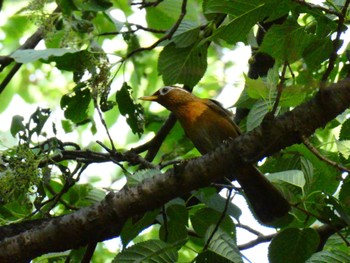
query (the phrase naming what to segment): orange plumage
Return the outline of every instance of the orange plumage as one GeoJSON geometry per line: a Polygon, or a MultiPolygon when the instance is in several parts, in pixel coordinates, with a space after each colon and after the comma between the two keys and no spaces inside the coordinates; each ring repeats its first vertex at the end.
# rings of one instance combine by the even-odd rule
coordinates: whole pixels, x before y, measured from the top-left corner
{"type": "MultiPolygon", "coordinates": [[[[151,96],[147,96],[140,98],[141,100],[155,101],[172,111],[181,124],[188,138],[190,139],[201,154],[205,154],[213,150],[220,145],[223,141],[236,138],[240,135],[240,131],[238,127],[232,120],[232,115],[217,102],[213,100],[198,98],[191,93],[178,87],[168,86],[159,90],[151,96]]],[[[265,224],[271,224],[277,219],[287,214],[290,209],[290,205],[278,190],[251,164],[242,164],[235,175],[242,188],[258,219],[265,224]]]]}

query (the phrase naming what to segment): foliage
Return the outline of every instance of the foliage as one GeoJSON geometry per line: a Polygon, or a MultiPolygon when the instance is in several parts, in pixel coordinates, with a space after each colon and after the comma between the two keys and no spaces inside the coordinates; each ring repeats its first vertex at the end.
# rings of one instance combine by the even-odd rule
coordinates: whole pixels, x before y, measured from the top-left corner
{"type": "MultiPolygon", "coordinates": [[[[347,32],[349,1],[326,0],[320,5],[298,0],[170,0],[150,1],[43,0],[39,1],[4,1],[2,12],[6,17],[1,29],[2,43],[0,98],[0,110],[5,117],[12,102],[20,97],[21,103],[34,105],[34,113],[22,112],[11,117],[13,123],[1,132],[0,177],[0,225],[29,220],[64,215],[102,200],[106,189],[114,189],[112,182],[126,181],[125,187],[134,187],[158,174],[181,160],[199,155],[186,138],[181,128],[177,124],[165,141],[148,140],[159,131],[168,114],[164,109],[158,111],[146,103],[141,105],[134,99],[144,94],[149,95],[164,85],[182,85],[202,97],[213,97],[228,90],[232,91],[238,80],[230,80],[231,72],[239,70],[239,86],[245,86],[235,105],[238,113],[245,112],[239,124],[243,132],[251,131],[271,118],[286,113],[314,96],[321,87],[349,76],[349,54],[343,37],[347,32]],[[237,59],[229,55],[243,43],[252,48],[251,68],[260,64],[261,71],[257,77],[236,67],[237,59]],[[104,166],[107,161],[116,164],[107,185],[102,179],[106,174],[104,166]],[[268,64],[260,61],[262,55],[274,62],[272,66],[264,70],[268,64]],[[93,164],[99,166],[98,171],[88,172],[93,164]],[[11,136],[16,137],[16,142],[9,146],[11,136]],[[152,157],[155,143],[160,147],[152,157]],[[18,47],[31,35],[33,39],[18,47]],[[22,69],[15,70],[14,63],[22,69]]],[[[349,169],[349,112],[346,111],[298,145],[293,145],[263,160],[259,167],[283,193],[292,205],[292,221],[279,226],[275,234],[267,237],[240,221],[245,210],[237,204],[234,193],[242,194],[234,185],[226,185],[228,195],[224,197],[211,187],[193,192],[191,197],[175,199],[161,207],[126,221],[120,234],[122,248],[115,246],[113,254],[102,244],[97,247],[92,262],[155,262],[243,262],[242,250],[272,239],[268,252],[269,262],[349,262],[350,188],[349,169]],[[240,244],[238,228],[244,229],[257,236],[251,243],[240,244]],[[317,230],[326,225],[331,226],[333,235],[323,241],[317,230]],[[192,205],[194,197],[199,201],[192,205]]],[[[84,249],[73,249],[64,253],[43,255],[32,262],[80,261],[84,253],[84,249]]],[[[234,98],[230,95],[227,103],[234,104],[234,98]]]]}

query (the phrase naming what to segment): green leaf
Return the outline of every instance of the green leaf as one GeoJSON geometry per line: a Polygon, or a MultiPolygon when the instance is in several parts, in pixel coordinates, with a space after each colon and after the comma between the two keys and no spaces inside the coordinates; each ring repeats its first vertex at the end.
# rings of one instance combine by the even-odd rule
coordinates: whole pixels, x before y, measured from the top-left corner
{"type": "Polygon", "coordinates": [[[305,176],[306,182],[304,189],[306,194],[321,190],[327,193],[332,194],[337,188],[339,184],[338,176],[340,175],[340,171],[335,168],[336,167],[331,166],[320,160],[311,152],[303,145],[294,145],[287,148],[287,151],[293,152],[294,151],[298,152],[304,158],[311,164],[310,171],[305,170],[305,167],[301,166],[303,172],[305,176]]]}
{"type": "Polygon", "coordinates": [[[345,159],[348,159],[350,155],[350,140],[341,140],[343,141],[336,140],[336,144],[339,152],[345,159]]]}
{"type": "Polygon", "coordinates": [[[144,214],[143,217],[135,222],[134,223],[135,219],[129,218],[123,227],[120,235],[122,243],[124,248],[128,245],[129,242],[139,235],[139,233],[152,224],[157,216],[159,212],[159,210],[155,210],[153,211],[149,211],[144,214]]]}
{"type": "Polygon", "coordinates": [[[91,99],[91,93],[88,87],[86,89],[84,84],[78,84],[74,89],[73,93],[64,95],[61,99],[60,105],[62,110],[64,110],[64,114],[65,118],[77,123],[81,122],[87,119],[88,115],[87,114],[88,107],[90,103],[91,99]]]}
{"type": "Polygon", "coordinates": [[[126,263],[130,262],[138,263],[136,262],[143,263],[149,263],[153,262],[162,263],[166,263],[177,262],[178,255],[176,249],[174,245],[169,245],[163,241],[157,240],[150,240],[138,243],[124,250],[116,256],[113,262],[118,263],[126,263]]]}
{"type": "Polygon", "coordinates": [[[50,49],[40,50],[27,49],[25,50],[17,50],[13,53],[10,55],[16,62],[21,63],[27,63],[36,61],[42,59],[47,60],[51,57],[53,56],[58,57],[62,56],[68,53],[75,53],[79,51],[75,49],[57,48],[48,48],[50,49]]]}
{"type": "Polygon", "coordinates": [[[344,209],[348,212],[346,213],[350,214],[350,181],[347,181],[342,184],[339,195],[339,201],[344,209]]]}
{"type": "Polygon", "coordinates": [[[300,170],[289,170],[285,171],[268,174],[267,178],[272,181],[276,180],[280,180],[291,184],[297,186],[301,188],[303,188],[305,184],[305,180],[303,172],[300,170]]]}
{"type": "Polygon", "coordinates": [[[69,71],[82,71],[86,69],[89,69],[94,66],[92,62],[91,63],[91,58],[92,54],[89,51],[85,50],[81,50],[83,51],[67,52],[65,53],[60,56],[57,55],[53,55],[46,59],[45,60],[44,62],[50,63],[51,62],[55,62],[58,69],[69,71]]]}
{"type": "Polygon", "coordinates": [[[336,211],[336,215],[338,218],[338,214],[344,223],[345,222],[349,227],[350,225],[350,217],[347,213],[347,212],[349,209],[344,208],[339,202],[336,198],[330,195],[327,195],[327,199],[326,200],[327,204],[333,205],[332,206],[333,210],[336,211]]]}
{"type": "Polygon", "coordinates": [[[294,21],[290,20],[286,20],[282,25],[273,25],[266,34],[262,43],[260,47],[259,51],[270,55],[274,58],[278,60],[285,61],[291,63],[301,58],[306,47],[310,45],[315,38],[315,36],[310,34],[306,32],[305,27],[300,26],[294,21]]]}
{"type": "Polygon", "coordinates": [[[175,204],[173,204],[166,208],[166,213],[170,220],[173,220],[183,225],[187,225],[188,223],[188,212],[185,206],[183,205],[175,204]]]}
{"type": "Polygon", "coordinates": [[[259,126],[262,122],[265,116],[270,110],[272,106],[272,102],[268,100],[263,100],[261,99],[255,102],[255,103],[249,112],[247,118],[247,131],[250,131],[259,126]]]}
{"type": "Polygon", "coordinates": [[[337,233],[334,234],[328,238],[324,247],[324,250],[330,251],[335,250],[340,250],[347,253],[349,255],[350,255],[349,251],[350,249],[347,244],[348,243],[350,242],[350,237],[347,232],[347,229],[345,229],[340,231],[340,233],[343,235],[341,236],[337,233]],[[344,239],[345,237],[345,241],[344,239]]]}
{"type": "Polygon", "coordinates": [[[126,120],[129,126],[134,134],[138,134],[140,137],[143,132],[143,126],[144,122],[143,115],[143,109],[141,105],[142,104],[136,103],[134,102],[132,96],[131,97],[132,92],[132,88],[125,82],[122,87],[116,94],[116,100],[121,114],[126,117],[126,120]]]}
{"type": "MultiPolygon", "coordinates": [[[[303,102],[308,92],[303,86],[297,86],[291,85],[293,86],[284,87],[281,94],[279,106],[284,107],[294,107],[298,105],[303,102]]],[[[276,96],[275,94],[272,99],[275,100],[276,96]]]]}
{"type": "Polygon", "coordinates": [[[246,87],[245,88],[249,96],[250,97],[254,99],[259,99],[263,98],[263,99],[267,98],[270,92],[270,90],[265,83],[262,78],[259,77],[258,79],[251,79],[245,75],[244,74],[246,87]]]}
{"type": "Polygon", "coordinates": [[[211,225],[207,230],[206,234],[205,235],[205,241],[207,242],[210,237],[212,236],[211,240],[210,240],[208,248],[213,252],[217,254],[226,259],[236,263],[242,262],[243,263],[242,256],[238,248],[237,247],[235,238],[228,234],[219,227],[215,232],[213,236],[212,235],[213,232],[215,228],[215,225],[211,225]]]}
{"type": "Polygon", "coordinates": [[[333,49],[333,44],[330,38],[326,38],[316,39],[311,42],[309,46],[305,49],[303,53],[305,61],[309,68],[315,68],[320,67],[321,63],[327,59],[328,59],[333,49]]]}
{"type": "Polygon", "coordinates": [[[163,1],[154,8],[147,8],[146,11],[146,19],[149,27],[157,29],[167,29],[171,28],[178,18],[180,14],[181,8],[181,0],[174,0],[170,1],[163,1]]]}
{"type": "Polygon", "coordinates": [[[91,11],[96,12],[101,11],[105,11],[114,5],[109,1],[107,0],[85,0],[83,1],[74,1],[74,2],[78,8],[82,11],[91,11]]]}
{"type": "Polygon", "coordinates": [[[308,228],[300,230],[296,228],[290,228],[280,232],[272,241],[269,247],[268,259],[272,263],[303,263],[314,253],[315,253],[319,244],[320,240],[318,233],[314,229],[308,228]]]}
{"type": "Polygon", "coordinates": [[[162,75],[163,79],[165,85],[172,85],[178,83],[190,86],[191,87],[195,86],[200,80],[203,76],[206,70],[207,66],[207,46],[194,44],[189,46],[185,48],[177,48],[175,43],[170,43],[164,48],[160,54],[158,64],[158,72],[162,75]]]}
{"type": "Polygon", "coordinates": [[[145,179],[150,178],[160,173],[161,172],[157,169],[143,169],[145,170],[140,170],[134,173],[135,174],[126,175],[127,179],[127,186],[132,187],[133,187],[144,181],[145,179]]]}
{"type": "Polygon", "coordinates": [[[218,28],[209,39],[220,38],[224,40],[230,44],[233,44],[239,41],[246,41],[246,36],[254,25],[268,16],[271,11],[267,7],[266,1],[258,0],[249,1],[239,0],[232,1],[228,0],[223,1],[213,0],[211,1],[207,1],[204,12],[205,14],[216,13],[223,13],[228,14],[233,16],[233,19],[229,23],[218,28]]]}
{"type": "MultiPolygon", "coordinates": [[[[147,23],[150,28],[161,29],[166,30],[171,28],[175,23],[178,19],[181,12],[181,7],[183,0],[165,0],[167,1],[162,1],[155,7],[150,8],[146,8],[146,17],[147,23]]],[[[200,23],[200,16],[197,15],[200,11],[197,1],[188,1],[187,6],[187,11],[183,21],[189,21],[194,22],[198,24],[200,23]]]]}
{"type": "Polygon", "coordinates": [[[31,115],[31,119],[35,124],[35,126],[34,127],[30,129],[30,134],[36,133],[38,135],[41,133],[42,129],[50,115],[51,112],[50,109],[47,109],[37,108],[35,112],[31,115]]]}
{"type": "Polygon", "coordinates": [[[251,98],[248,94],[246,90],[247,89],[244,89],[241,94],[239,98],[235,104],[234,105],[235,107],[240,108],[246,108],[250,109],[255,104],[256,100],[251,98]]]}
{"type": "Polygon", "coordinates": [[[23,123],[24,118],[23,117],[19,115],[16,115],[12,117],[12,119],[10,131],[12,136],[15,137],[16,137],[17,133],[21,132],[22,130],[24,133],[25,129],[25,125],[23,123]]]}
{"type": "Polygon", "coordinates": [[[160,239],[168,243],[173,243],[183,241],[181,242],[186,242],[187,237],[188,233],[186,226],[180,223],[175,220],[169,220],[166,224],[162,224],[161,228],[159,229],[159,233],[160,239]]]}
{"type": "Polygon", "coordinates": [[[188,21],[183,21],[179,26],[177,30],[172,38],[172,40],[176,45],[177,48],[185,48],[195,43],[198,39],[200,31],[200,27],[196,24],[188,21]]]}
{"type": "MultiPolygon", "coordinates": [[[[222,212],[224,211],[227,200],[216,192],[216,189],[212,187],[208,188],[203,188],[199,190],[194,194],[196,198],[208,206],[208,207],[213,209],[221,213],[222,212]]],[[[232,216],[238,220],[242,213],[239,207],[238,207],[231,202],[229,202],[227,209],[226,214],[232,216]]]]}
{"type": "Polygon", "coordinates": [[[341,127],[340,133],[339,135],[339,139],[342,140],[350,140],[350,119],[346,119],[348,120],[345,120],[341,127]]]}
{"type": "MultiPolygon", "coordinates": [[[[221,213],[214,210],[210,208],[203,208],[197,211],[196,211],[194,215],[190,217],[191,222],[194,229],[199,236],[205,236],[205,234],[207,230],[210,225],[216,225],[221,217],[221,213]]],[[[220,228],[230,235],[235,236],[235,226],[230,217],[226,215],[220,225],[220,228]]]]}
{"type": "Polygon", "coordinates": [[[304,263],[331,263],[329,262],[335,263],[339,263],[350,262],[350,254],[340,250],[333,249],[329,251],[321,251],[314,254],[304,263]]]}
{"type": "Polygon", "coordinates": [[[58,0],[57,3],[60,7],[62,11],[63,14],[69,16],[72,14],[72,11],[76,11],[77,9],[77,8],[73,1],[67,0],[58,0]]]}

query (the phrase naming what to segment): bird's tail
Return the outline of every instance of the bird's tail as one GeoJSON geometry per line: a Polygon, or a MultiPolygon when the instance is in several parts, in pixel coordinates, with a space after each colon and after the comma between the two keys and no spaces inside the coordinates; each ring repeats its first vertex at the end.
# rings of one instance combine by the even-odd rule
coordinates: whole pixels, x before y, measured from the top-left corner
{"type": "Polygon", "coordinates": [[[275,188],[272,184],[260,171],[256,169],[253,165],[247,164],[240,167],[239,172],[236,176],[236,178],[243,190],[245,195],[257,218],[261,223],[269,225],[274,223],[277,220],[285,216],[289,212],[290,208],[290,204],[284,197],[279,190],[275,188]]]}

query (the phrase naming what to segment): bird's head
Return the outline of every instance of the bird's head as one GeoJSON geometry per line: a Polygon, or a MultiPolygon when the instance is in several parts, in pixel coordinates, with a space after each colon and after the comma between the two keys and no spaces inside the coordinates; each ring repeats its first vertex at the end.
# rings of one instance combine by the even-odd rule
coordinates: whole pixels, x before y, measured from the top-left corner
{"type": "Polygon", "coordinates": [[[182,105],[184,105],[196,99],[196,97],[191,93],[187,91],[186,90],[176,86],[165,86],[157,91],[152,95],[148,96],[144,96],[140,98],[139,99],[147,101],[155,101],[171,111],[178,107],[182,105]]]}

